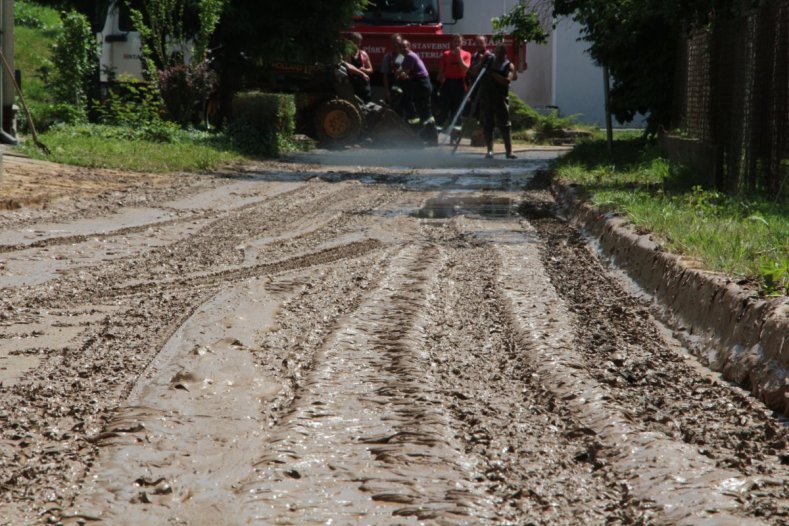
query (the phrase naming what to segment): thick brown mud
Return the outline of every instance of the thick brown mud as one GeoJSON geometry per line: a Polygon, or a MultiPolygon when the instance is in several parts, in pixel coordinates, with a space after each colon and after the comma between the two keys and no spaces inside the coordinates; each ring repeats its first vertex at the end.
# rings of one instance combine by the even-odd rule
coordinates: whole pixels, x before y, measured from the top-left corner
{"type": "Polygon", "coordinates": [[[652,317],[649,310],[598,257],[584,237],[552,214],[552,197],[532,179],[554,153],[524,152],[519,161],[485,163],[476,157],[389,153],[388,166],[361,151],[242,168],[237,173],[141,187],[137,178],[108,194],[88,193],[46,208],[3,211],[0,226],[0,524],[582,524],[786,524],[789,519],[788,426],[760,403],[697,364],[652,317]]]}

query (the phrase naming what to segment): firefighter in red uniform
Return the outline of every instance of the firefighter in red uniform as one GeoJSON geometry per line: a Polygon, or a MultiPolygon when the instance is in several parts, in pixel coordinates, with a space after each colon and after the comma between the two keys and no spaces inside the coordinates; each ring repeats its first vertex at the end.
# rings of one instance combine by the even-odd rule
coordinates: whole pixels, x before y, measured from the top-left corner
{"type": "Polygon", "coordinates": [[[471,53],[462,49],[462,36],[453,34],[451,48],[443,52],[439,65],[438,81],[441,101],[439,122],[443,124],[448,120],[452,119],[462,103],[466,89],[466,76],[471,64],[471,53]]]}

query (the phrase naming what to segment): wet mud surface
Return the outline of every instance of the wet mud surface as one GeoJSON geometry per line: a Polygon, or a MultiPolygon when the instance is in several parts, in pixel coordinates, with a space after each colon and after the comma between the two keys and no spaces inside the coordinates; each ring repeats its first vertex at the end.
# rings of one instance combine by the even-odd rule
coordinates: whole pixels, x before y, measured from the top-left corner
{"type": "MultiPolygon", "coordinates": [[[[246,166],[222,175],[151,179],[132,175],[111,189],[82,191],[0,212],[0,524],[638,524],[788,524],[789,516],[789,426],[744,392],[699,365],[651,316],[649,307],[597,255],[585,237],[553,214],[553,198],[536,175],[557,152],[521,152],[519,161],[486,163],[474,155],[447,156],[405,152],[313,154],[282,162],[246,166]]],[[[100,187],[101,177],[86,173],[70,176],[100,187]]]]}

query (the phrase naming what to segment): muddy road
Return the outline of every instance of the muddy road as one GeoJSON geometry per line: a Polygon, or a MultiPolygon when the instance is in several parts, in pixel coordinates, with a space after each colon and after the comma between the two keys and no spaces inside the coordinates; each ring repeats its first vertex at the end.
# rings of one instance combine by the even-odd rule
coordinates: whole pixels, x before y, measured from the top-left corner
{"type": "Polygon", "coordinates": [[[480,155],[446,156],[413,152],[311,154],[291,162],[262,164],[215,176],[190,176],[146,186],[137,177],[120,186],[39,209],[27,207],[0,212],[0,524],[224,525],[249,524],[789,524],[789,428],[786,421],[700,365],[653,318],[648,303],[601,260],[586,238],[556,215],[553,200],[538,173],[557,152],[533,150],[514,162],[483,162],[480,155]]]}

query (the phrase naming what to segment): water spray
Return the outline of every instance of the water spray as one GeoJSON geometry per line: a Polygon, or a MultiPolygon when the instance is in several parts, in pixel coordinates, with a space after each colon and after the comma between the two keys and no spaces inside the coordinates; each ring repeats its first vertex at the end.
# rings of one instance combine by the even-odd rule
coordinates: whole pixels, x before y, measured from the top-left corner
{"type": "Polygon", "coordinates": [[[440,144],[442,145],[446,144],[447,138],[451,138],[451,134],[458,120],[468,103],[478,84],[487,72],[488,68],[487,67],[483,67],[470,88],[467,92],[459,108],[449,126],[450,133],[445,135],[440,144]]]}

